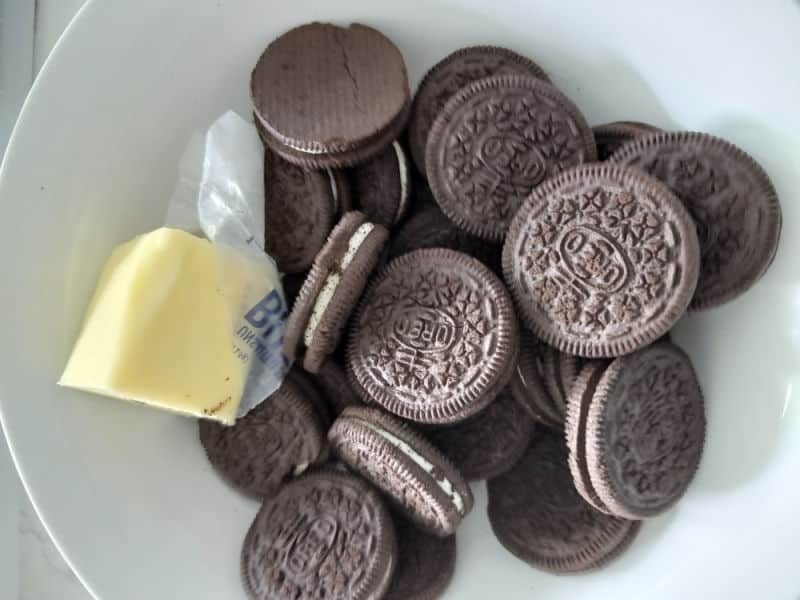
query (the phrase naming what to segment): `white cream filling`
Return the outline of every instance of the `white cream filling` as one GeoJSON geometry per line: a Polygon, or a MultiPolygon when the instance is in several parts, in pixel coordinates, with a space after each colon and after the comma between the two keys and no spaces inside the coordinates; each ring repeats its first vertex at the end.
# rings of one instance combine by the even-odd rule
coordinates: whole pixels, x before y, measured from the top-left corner
{"type": "Polygon", "coordinates": [[[329,179],[329,183],[331,188],[334,207],[334,214],[338,215],[340,210],[339,203],[339,192],[333,172],[331,169],[326,169],[329,179]]]}
{"type": "Polygon", "coordinates": [[[400,182],[400,200],[398,204],[398,208],[394,220],[394,224],[397,224],[404,216],[408,206],[409,194],[409,185],[408,162],[400,144],[396,140],[393,145],[397,157],[400,182]]]}
{"type": "Polygon", "coordinates": [[[317,296],[304,333],[304,343],[306,347],[311,345],[317,328],[321,319],[332,299],[337,287],[341,280],[341,273],[350,265],[361,245],[376,225],[369,223],[364,223],[353,233],[348,242],[348,247],[341,261],[339,272],[330,273],[317,296]]]}
{"type": "Polygon", "coordinates": [[[359,423],[377,434],[403,453],[413,462],[433,477],[440,489],[451,499],[458,512],[463,515],[464,513],[464,505],[463,500],[460,494],[454,487],[452,483],[445,476],[440,480],[433,476],[434,465],[412,447],[401,439],[391,433],[364,420],[359,419],[359,423]]]}

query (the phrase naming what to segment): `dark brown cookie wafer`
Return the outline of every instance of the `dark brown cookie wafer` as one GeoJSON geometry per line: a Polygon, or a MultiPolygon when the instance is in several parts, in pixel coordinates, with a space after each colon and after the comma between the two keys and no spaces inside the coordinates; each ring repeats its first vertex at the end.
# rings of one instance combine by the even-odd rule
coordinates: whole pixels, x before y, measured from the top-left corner
{"type": "Polygon", "coordinates": [[[284,351],[291,360],[302,354],[304,368],[308,371],[315,373],[328,355],[332,354],[338,345],[344,327],[350,314],[361,296],[368,277],[376,265],[388,235],[387,230],[381,226],[368,223],[362,213],[353,211],[345,215],[334,229],[324,247],[317,256],[288,318],[284,340],[284,351]]]}
{"type": "Polygon", "coordinates": [[[469,486],[460,474],[436,448],[399,420],[378,409],[363,407],[349,407],[337,418],[328,435],[333,451],[340,459],[365,477],[392,498],[405,515],[420,526],[437,535],[444,536],[452,534],[472,506],[473,500],[469,486]]]}
{"type": "Polygon", "coordinates": [[[279,389],[245,416],[238,419],[233,426],[225,426],[204,419],[199,422],[199,436],[210,462],[223,477],[236,487],[250,494],[263,497],[272,495],[286,478],[302,473],[310,464],[320,461],[326,444],[322,426],[313,406],[296,383],[286,379],[279,389]]]}
{"type": "Polygon", "coordinates": [[[360,210],[365,213],[370,221],[388,227],[393,227],[403,219],[409,207],[411,184],[408,161],[399,142],[394,141],[387,149],[375,158],[352,169],[353,188],[360,210]]]}
{"type": "Polygon", "coordinates": [[[560,369],[561,351],[549,346],[545,346],[542,350],[542,359],[544,382],[554,409],[559,416],[559,421],[563,422],[566,405],[566,400],[562,384],[560,369]]]}
{"type": "Polygon", "coordinates": [[[578,109],[567,97],[550,84],[529,76],[509,75],[479,80],[461,90],[446,105],[432,126],[426,150],[426,169],[433,194],[444,213],[458,225],[471,233],[491,241],[501,241],[523,200],[543,181],[571,167],[596,160],[596,151],[593,133],[578,109]]]}
{"type": "Polygon", "coordinates": [[[635,353],[615,360],[605,372],[592,399],[586,419],[586,462],[592,485],[601,501],[616,515],[638,519],[652,517],[670,508],[685,492],[696,473],[703,451],[706,425],[703,396],[689,357],[676,346],[669,343],[659,343],[635,353]]]}
{"type": "Polygon", "coordinates": [[[562,352],[559,353],[558,368],[558,373],[559,377],[558,384],[564,398],[566,407],[566,399],[570,392],[571,388],[577,380],[583,365],[584,359],[562,352]]]}
{"type": "Polygon", "coordinates": [[[468,481],[475,481],[494,477],[511,468],[527,449],[534,424],[521,405],[512,396],[507,388],[486,408],[476,415],[453,426],[438,428],[428,433],[428,439],[436,445],[451,461],[468,481]]]}
{"type": "Polygon", "coordinates": [[[317,600],[321,598],[359,600],[371,600],[383,597],[389,586],[397,559],[396,538],[390,514],[377,492],[360,479],[349,475],[328,470],[304,476],[284,487],[278,495],[263,504],[245,538],[241,554],[241,571],[243,586],[251,600],[271,600],[281,598],[300,600],[317,600]]]}
{"type": "Polygon", "coordinates": [[[575,489],[567,463],[567,453],[563,437],[555,432],[543,432],[537,435],[525,455],[510,471],[488,482],[488,515],[494,533],[503,546],[516,556],[535,567],[555,573],[569,573],[598,569],[617,557],[630,546],[640,528],[640,522],[629,521],[600,513],[584,501],[575,489]]]}
{"type": "Polygon", "coordinates": [[[306,372],[298,366],[293,366],[285,376],[302,389],[303,394],[312,404],[323,428],[325,433],[332,423],[333,417],[331,410],[326,400],[323,396],[316,378],[306,372]]]}
{"type": "Polygon", "coordinates": [[[328,358],[320,367],[316,375],[317,381],[326,396],[330,409],[336,417],[348,406],[360,406],[363,404],[348,382],[346,374],[344,370],[334,358],[328,358]]]}
{"type": "Polygon", "coordinates": [[[361,161],[375,155],[385,146],[376,144],[410,108],[407,74],[401,53],[392,42],[377,30],[360,24],[340,27],[331,24],[311,23],[293,29],[274,40],[258,60],[251,77],[251,91],[256,113],[265,131],[263,138],[272,147],[279,146],[289,151],[282,156],[293,162],[311,162],[318,166],[339,166],[342,157],[358,151],[361,161]]]}
{"type": "Polygon", "coordinates": [[[323,171],[306,170],[285,161],[267,149],[265,153],[265,182],[266,250],[275,260],[280,270],[287,273],[298,273],[308,270],[331,230],[336,216],[333,192],[328,175],[323,171]]]}
{"type": "Polygon", "coordinates": [[[434,600],[440,597],[448,585],[454,573],[456,560],[456,542],[455,535],[442,538],[427,533],[400,515],[394,517],[395,529],[398,541],[398,561],[390,588],[383,600],[434,600]]]}
{"type": "Polygon", "coordinates": [[[414,250],[437,247],[453,249],[475,257],[497,273],[502,273],[501,262],[502,246],[483,240],[464,231],[447,218],[438,206],[434,203],[426,205],[409,218],[392,238],[389,245],[389,258],[392,259],[414,250]]]}
{"type": "Polygon", "coordinates": [[[409,144],[412,156],[418,170],[425,175],[425,152],[429,132],[435,119],[450,98],[469,83],[495,75],[514,74],[529,75],[545,81],[550,81],[541,66],[509,49],[492,46],[474,46],[460,49],[450,54],[434,66],[422,79],[414,98],[409,126],[409,144]]]}
{"type": "Polygon", "coordinates": [[[593,361],[583,368],[568,397],[565,424],[566,439],[569,452],[568,462],[575,486],[580,495],[597,510],[607,514],[612,513],[599,498],[591,482],[586,461],[586,422],[588,411],[598,384],[608,365],[607,361],[593,361]]]}
{"type": "Polygon", "coordinates": [[[625,354],[647,345],[665,334],[684,313],[693,295],[699,270],[699,244],[692,219],[680,201],[667,187],[638,170],[608,163],[575,167],[537,188],[514,219],[504,245],[503,270],[520,314],[535,335],[564,352],[584,357],[603,358],[625,354]]]}
{"type": "Polygon", "coordinates": [[[597,148],[597,156],[598,160],[603,161],[607,160],[611,155],[623,145],[633,139],[661,131],[660,129],[652,125],[646,123],[635,121],[617,121],[598,125],[592,127],[597,148]]]}
{"type": "Polygon", "coordinates": [[[544,346],[541,350],[544,381],[552,405],[559,417],[559,421],[563,422],[566,411],[567,396],[571,387],[577,378],[581,367],[581,358],[560,351],[550,346],[544,346]]]}
{"type": "Polygon", "coordinates": [[[619,149],[609,160],[622,164],[640,168],[665,183],[682,201],[695,220],[700,243],[701,261],[699,281],[690,309],[711,308],[730,300],[749,289],[765,272],[773,260],[779,241],[782,224],[782,213],[776,191],[767,174],[753,158],[731,143],[709,135],[695,132],[665,132],[636,139],[619,149]]]}
{"type": "Polygon", "coordinates": [[[435,248],[411,252],[392,261],[370,285],[352,322],[347,355],[348,376],[360,396],[404,418],[423,423],[453,423],[475,414],[488,405],[510,380],[518,352],[518,329],[510,297],[499,279],[480,262],[464,254],[447,249],[435,248]]]}
{"type": "Polygon", "coordinates": [[[518,364],[510,385],[510,389],[514,397],[535,420],[551,428],[560,429],[563,423],[561,416],[555,409],[553,400],[549,396],[544,380],[543,351],[545,346],[525,329],[521,328],[518,364]]]}

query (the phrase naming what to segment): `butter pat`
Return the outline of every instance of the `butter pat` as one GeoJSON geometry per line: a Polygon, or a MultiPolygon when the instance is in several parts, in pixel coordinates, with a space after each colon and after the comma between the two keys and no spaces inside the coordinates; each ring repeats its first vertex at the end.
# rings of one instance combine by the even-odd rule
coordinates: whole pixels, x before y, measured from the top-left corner
{"type": "Polygon", "coordinates": [[[249,363],[234,351],[237,311],[273,286],[261,274],[252,272],[245,259],[239,260],[206,241],[179,230],[162,228],[117,247],[104,267],[81,331],[60,381],[60,385],[227,423],[234,422],[247,378],[249,363]]]}

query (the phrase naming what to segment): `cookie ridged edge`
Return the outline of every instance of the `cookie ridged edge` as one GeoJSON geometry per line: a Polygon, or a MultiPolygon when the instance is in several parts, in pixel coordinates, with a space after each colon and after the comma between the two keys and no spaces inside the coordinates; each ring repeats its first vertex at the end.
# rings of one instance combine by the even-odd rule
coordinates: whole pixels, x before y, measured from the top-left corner
{"type": "MultiPolygon", "coordinates": [[[[420,81],[415,92],[411,106],[411,114],[408,126],[409,149],[414,163],[421,174],[426,175],[425,158],[425,148],[427,144],[422,144],[422,156],[417,156],[417,135],[422,124],[418,122],[420,95],[430,83],[432,79],[438,75],[455,61],[466,55],[474,54],[479,55],[500,55],[518,64],[529,71],[531,75],[549,83],[550,78],[542,67],[531,59],[508,48],[490,45],[477,45],[460,48],[454,51],[443,58],[427,71],[420,81]]],[[[424,135],[426,143],[431,128],[424,135]]]]}
{"type": "Polygon", "coordinates": [[[540,184],[526,200],[512,221],[503,248],[502,261],[504,277],[522,320],[534,334],[547,344],[567,353],[586,358],[612,358],[628,354],[657,340],[670,330],[685,313],[694,295],[700,271],[700,249],[694,221],[682,202],[666,185],[638,169],[608,162],[578,165],[540,184]],[[587,177],[604,178],[625,182],[627,186],[639,190],[644,189],[664,200],[665,211],[670,212],[675,220],[682,224],[682,251],[686,256],[686,264],[681,264],[684,283],[673,300],[673,306],[666,319],[662,314],[659,328],[651,324],[615,341],[573,339],[555,332],[537,320],[529,306],[530,300],[520,291],[516,280],[513,256],[515,244],[536,202],[546,202],[548,195],[559,190],[563,185],[580,182],[587,177]]]}
{"type": "Polygon", "coordinates": [[[600,379],[606,367],[599,364],[592,364],[583,368],[568,397],[565,421],[565,432],[568,451],[568,463],[576,489],[586,502],[601,513],[612,514],[599,498],[591,483],[586,464],[585,425],[588,408],[600,379]],[[587,394],[593,395],[587,398],[587,394]]]}
{"type": "Polygon", "coordinates": [[[677,131],[675,132],[659,132],[637,138],[626,143],[609,157],[608,161],[623,164],[628,159],[639,154],[644,149],[665,144],[688,144],[696,146],[701,151],[709,149],[730,155],[751,171],[768,203],[766,207],[769,219],[769,237],[763,241],[765,249],[769,244],[769,256],[764,255],[764,260],[759,262],[760,268],[750,273],[748,279],[738,280],[737,285],[729,285],[724,291],[709,297],[695,296],[688,308],[693,311],[705,310],[724,304],[751,289],[766,272],[773,262],[779,245],[783,221],[782,212],[777,191],[771,179],[765,170],[755,158],[738,146],[722,138],[706,133],[694,131],[677,131]]]}
{"type": "MultiPolygon", "coordinates": [[[[348,407],[341,414],[328,432],[328,438],[336,455],[357,471],[361,472],[361,465],[352,464],[344,453],[349,449],[369,448],[368,454],[377,460],[381,457],[392,461],[392,471],[401,475],[401,479],[418,481],[419,485],[415,486],[420,495],[430,498],[429,506],[441,506],[442,511],[435,511],[439,518],[438,523],[432,524],[403,508],[405,515],[427,531],[441,537],[452,535],[463,518],[471,511],[474,501],[470,487],[457,468],[443,453],[421,435],[402,422],[378,408],[364,407],[348,407]],[[403,461],[404,452],[371,429],[370,425],[378,429],[383,429],[411,447],[433,465],[436,471],[441,471],[462,498],[463,508],[460,512],[455,504],[440,488],[434,473],[427,472],[410,459],[403,461]],[[450,509],[455,518],[448,521],[450,509]]],[[[390,490],[372,482],[391,496],[402,494],[402,490],[390,490]]],[[[366,473],[364,478],[371,479],[366,473]]]]}
{"type": "Polygon", "coordinates": [[[496,356],[504,356],[506,361],[514,362],[518,348],[519,331],[512,300],[504,284],[491,270],[478,260],[464,253],[444,248],[426,248],[409,252],[394,259],[382,269],[369,285],[353,317],[347,345],[346,371],[352,387],[366,403],[374,402],[395,415],[422,423],[443,425],[463,420],[485,408],[509,382],[513,373],[513,366],[495,361],[492,366],[487,365],[478,376],[479,385],[469,387],[466,393],[457,397],[458,401],[445,407],[438,406],[425,412],[429,418],[420,419],[420,414],[414,414],[402,403],[395,401],[392,395],[382,389],[369,378],[359,375],[353,365],[358,352],[357,327],[375,290],[393,271],[406,265],[421,260],[437,261],[444,259],[480,272],[487,283],[491,295],[498,299],[497,321],[508,323],[506,330],[499,332],[496,356]],[[481,393],[472,390],[480,387],[481,393]]]}
{"type": "Polygon", "coordinates": [[[586,420],[586,445],[587,467],[591,479],[591,483],[599,498],[612,513],[622,518],[639,520],[654,517],[672,508],[684,495],[695,478],[700,466],[704,452],[707,429],[707,421],[705,413],[705,399],[690,358],[681,348],[669,342],[662,342],[643,350],[643,353],[658,349],[667,349],[685,361],[696,381],[700,398],[702,425],[701,447],[696,460],[680,492],[675,497],[653,509],[635,510],[628,506],[611,484],[608,466],[604,459],[608,451],[605,434],[606,428],[606,408],[608,399],[626,368],[630,368],[635,361],[642,360],[641,354],[620,357],[613,361],[606,370],[597,386],[586,420]]]}
{"type": "Polygon", "coordinates": [[[568,114],[580,127],[579,135],[586,153],[582,164],[595,162],[597,158],[597,150],[593,131],[580,110],[572,100],[552,84],[528,75],[499,75],[475,81],[463,88],[450,99],[432,124],[428,137],[425,160],[429,186],[437,203],[444,214],[463,230],[482,239],[493,242],[501,242],[506,232],[506,228],[497,224],[477,223],[469,221],[450,209],[447,201],[443,202],[439,200],[448,196],[444,189],[445,185],[439,179],[436,168],[438,149],[435,140],[442,137],[452,120],[450,115],[475,96],[490,90],[519,89],[540,94],[557,103],[562,111],[568,114]]]}
{"type": "MultiPolygon", "coordinates": [[[[378,573],[373,573],[371,577],[366,578],[359,588],[353,595],[353,599],[368,600],[375,597],[380,597],[388,590],[396,563],[396,559],[398,550],[396,533],[391,515],[379,493],[363,480],[354,475],[329,469],[323,469],[306,474],[294,481],[289,485],[299,485],[309,479],[316,478],[332,480],[341,485],[348,485],[358,490],[365,496],[371,496],[378,513],[377,522],[380,528],[380,536],[381,544],[375,551],[379,556],[383,556],[384,569],[378,573]]],[[[246,549],[252,544],[251,539],[256,532],[256,525],[263,511],[271,499],[263,503],[248,529],[239,554],[240,570],[240,579],[245,590],[251,598],[256,598],[245,566],[246,562],[246,549]]]]}

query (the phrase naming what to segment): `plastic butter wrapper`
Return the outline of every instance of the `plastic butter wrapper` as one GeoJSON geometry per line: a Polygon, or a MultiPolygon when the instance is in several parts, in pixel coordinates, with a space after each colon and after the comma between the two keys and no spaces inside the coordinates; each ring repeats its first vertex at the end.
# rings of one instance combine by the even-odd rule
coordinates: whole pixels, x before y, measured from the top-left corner
{"type": "Polygon", "coordinates": [[[194,135],[181,161],[178,182],[169,205],[165,227],[138,237],[116,248],[104,268],[60,384],[70,387],[228,423],[250,411],[279,387],[289,366],[282,349],[287,308],[275,262],[264,252],[264,228],[263,149],[254,126],[230,111],[215,122],[205,135],[194,135]]]}

